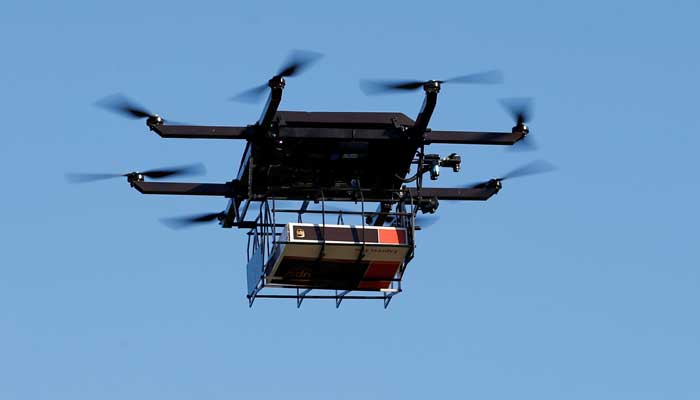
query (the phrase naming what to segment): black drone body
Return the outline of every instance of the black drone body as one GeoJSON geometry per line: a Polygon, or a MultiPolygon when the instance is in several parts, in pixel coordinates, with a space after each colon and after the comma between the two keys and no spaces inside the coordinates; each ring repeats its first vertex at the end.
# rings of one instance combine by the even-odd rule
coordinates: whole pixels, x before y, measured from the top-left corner
{"type": "Polygon", "coordinates": [[[228,203],[223,211],[170,221],[177,226],[217,220],[223,228],[246,228],[253,239],[252,249],[249,241],[248,281],[250,302],[257,297],[296,297],[298,306],[304,298],[333,298],[338,306],[343,298],[383,298],[386,306],[393,295],[399,292],[403,271],[413,256],[416,213],[435,213],[440,200],[487,200],[499,191],[503,179],[545,171],[551,167],[543,162],[530,164],[502,177],[471,185],[449,188],[423,187],[423,176],[438,179],[441,167],[459,171],[462,158],[455,153],[443,156],[425,152],[429,144],[515,145],[527,136],[528,105],[524,101],[507,103],[517,124],[508,132],[435,131],[428,128],[442,85],[446,83],[497,83],[501,78],[497,71],[463,76],[444,81],[386,82],[364,82],[362,87],[368,93],[390,90],[424,90],[425,100],[415,119],[396,112],[307,112],[278,110],[286,84],[285,78],[296,75],[319,56],[309,53],[297,53],[295,57],[264,85],[251,89],[235,98],[239,100],[250,100],[268,92],[268,100],[258,121],[248,126],[201,126],[172,124],[160,117],[132,104],[122,97],[113,97],[100,104],[133,118],[146,118],[148,128],[164,138],[217,139],[243,140],[246,144],[237,175],[228,183],[153,182],[144,178],[162,178],[176,174],[195,172],[193,167],[109,175],[73,175],[76,182],[124,175],[135,189],[145,194],[227,197],[228,203]],[[325,210],[329,201],[361,203],[363,212],[346,214],[359,214],[362,225],[343,225],[343,212],[325,210]],[[286,211],[267,206],[276,200],[300,201],[300,207],[290,211],[298,216],[298,224],[282,224],[275,214],[286,211]],[[381,242],[388,247],[374,252],[388,252],[387,248],[396,248],[400,256],[396,269],[386,272],[388,260],[372,259],[372,252],[381,242]],[[323,223],[308,227],[302,223],[302,214],[314,212],[308,209],[311,202],[322,204],[323,223]],[[263,295],[259,292],[266,286],[296,290],[296,295],[263,295]],[[332,253],[337,246],[354,248],[350,261],[332,253]],[[380,296],[352,296],[351,291],[380,291],[380,296]],[[340,214],[337,225],[326,225],[326,214],[340,214]],[[301,245],[314,254],[303,261],[302,251],[292,247],[301,245]],[[256,218],[249,216],[252,203],[261,203],[256,218]],[[330,295],[310,295],[311,289],[336,291],[330,295]],[[365,204],[376,204],[376,211],[365,211],[365,204]],[[284,261],[285,252],[296,251],[284,261]]]}

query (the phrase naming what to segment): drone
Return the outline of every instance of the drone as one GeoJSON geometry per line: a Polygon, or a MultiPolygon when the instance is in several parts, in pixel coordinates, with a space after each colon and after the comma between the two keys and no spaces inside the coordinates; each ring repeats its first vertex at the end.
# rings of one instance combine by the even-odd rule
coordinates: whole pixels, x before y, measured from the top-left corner
{"type": "Polygon", "coordinates": [[[312,112],[279,110],[287,79],[298,75],[321,58],[317,53],[296,51],[268,82],[241,93],[232,100],[256,101],[267,93],[267,101],[257,122],[244,126],[205,126],[177,124],[152,113],[120,94],[98,101],[99,106],[134,119],[145,119],[148,128],[163,138],[241,140],[245,145],[236,177],[225,183],[163,182],[159,179],[177,176],[203,174],[202,164],[118,174],[67,174],[69,182],[82,182],[121,177],[140,193],[151,195],[210,196],[227,199],[227,206],[221,211],[165,220],[172,228],[217,221],[221,227],[243,229],[247,237],[247,298],[250,307],[257,298],[295,299],[299,308],[305,299],[333,299],[337,307],[346,299],[379,299],[387,307],[394,296],[402,292],[402,278],[415,253],[416,232],[421,230],[421,217],[436,213],[441,200],[466,201],[486,201],[499,192],[505,180],[550,171],[554,166],[544,161],[534,161],[497,178],[457,187],[424,187],[424,179],[437,180],[443,168],[460,172],[461,156],[455,152],[443,156],[426,151],[430,144],[460,144],[532,147],[527,124],[532,116],[530,99],[513,99],[502,102],[516,123],[508,132],[439,131],[428,128],[443,84],[494,84],[503,81],[500,71],[489,71],[442,80],[390,81],[362,81],[360,87],[369,95],[393,91],[424,91],[424,101],[415,119],[398,112],[312,112]],[[332,202],[355,205],[352,211],[333,208],[332,202]]]}

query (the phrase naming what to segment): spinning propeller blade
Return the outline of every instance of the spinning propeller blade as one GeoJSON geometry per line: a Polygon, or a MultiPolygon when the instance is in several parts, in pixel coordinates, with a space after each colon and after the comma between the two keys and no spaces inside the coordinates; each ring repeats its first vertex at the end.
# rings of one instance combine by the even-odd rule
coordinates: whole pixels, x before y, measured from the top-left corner
{"type": "Polygon", "coordinates": [[[529,97],[523,97],[519,98],[509,98],[500,100],[501,104],[511,116],[515,123],[519,125],[527,123],[532,120],[534,104],[534,100],[529,97]]]}
{"type": "Polygon", "coordinates": [[[127,173],[116,174],[94,173],[68,173],[65,175],[66,179],[69,183],[84,183],[120,177],[127,177],[131,175],[142,175],[142,176],[154,179],[159,179],[172,176],[199,175],[204,174],[206,170],[203,164],[199,163],[190,165],[168,168],[158,169],[154,169],[140,172],[138,171],[127,173]]]}
{"type": "Polygon", "coordinates": [[[160,221],[167,226],[173,229],[180,229],[204,223],[212,222],[218,220],[226,214],[223,212],[219,212],[217,213],[209,213],[199,214],[188,216],[165,218],[161,219],[160,221]]]}
{"type": "Polygon", "coordinates": [[[247,103],[255,103],[261,100],[264,94],[269,87],[268,84],[263,84],[250,89],[249,89],[240,93],[232,97],[228,100],[247,103]]]}
{"type": "MultiPolygon", "coordinates": [[[[418,89],[433,81],[421,81],[417,80],[413,81],[399,81],[365,80],[360,82],[360,86],[365,94],[371,95],[394,91],[409,91],[418,89]]],[[[497,70],[491,70],[472,74],[454,77],[446,80],[436,80],[434,81],[441,84],[450,83],[473,84],[497,84],[503,82],[503,74],[497,70]]]]}
{"type": "MultiPolygon", "coordinates": [[[[321,58],[323,54],[309,51],[295,50],[289,56],[287,61],[271,79],[276,79],[297,76],[306,69],[321,58]]],[[[270,86],[266,83],[240,93],[229,100],[231,100],[250,103],[259,101],[270,86]]]]}
{"type": "Polygon", "coordinates": [[[462,186],[465,188],[484,188],[496,183],[509,179],[544,173],[556,170],[556,167],[547,161],[541,160],[536,160],[512,170],[501,177],[482,182],[462,186]]]}
{"type": "MultiPolygon", "coordinates": [[[[534,100],[528,97],[524,97],[520,98],[513,98],[503,99],[499,102],[510,115],[517,127],[526,127],[526,124],[532,120],[533,116],[534,100]]],[[[510,150],[521,151],[531,151],[537,149],[537,145],[531,136],[527,135],[512,146],[510,150]]]]}
{"type": "Polygon", "coordinates": [[[171,176],[198,175],[202,175],[207,171],[202,163],[195,164],[170,168],[149,170],[144,172],[140,172],[140,174],[150,178],[157,179],[163,178],[171,176]]]}
{"type": "Polygon", "coordinates": [[[100,107],[112,112],[118,113],[130,118],[137,119],[156,117],[156,115],[151,113],[143,107],[134,102],[121,93],[117,93],[106,97],[96,102],[95,104],[100,107]]]}
{"type": "Polygon", "coordinates": [[[72,183],[86,183],[96,181],[109,179],[126,176],[125,174],[118,174],[96,173],[66,173],[65,176],[67,182],[72,183]]]}
{"type": "MultiPolygon", "coordinates": [[[[152,113],[145,108],[139,105],[135,102],[131,100],[121,93],[117,93],[101,99],[96,102],[95,105],[108,111],[113,112],[132,119],[149,119],[149,123],[161,123],[166,122],[163,118],[156,114],[152,113]]],[[[166,121],[171,125],[187,125],[183,123],[170,120],[166,121]]]]}
{"type": "Polygon", "coordinates": [[[291,77],[299,75],[302,71],[310,66],[321,58],[322,54],[316,52],[300,50],[295,50],[290,55],[287,61],[280,69],[276,76],[277,77],[291,77]]]}

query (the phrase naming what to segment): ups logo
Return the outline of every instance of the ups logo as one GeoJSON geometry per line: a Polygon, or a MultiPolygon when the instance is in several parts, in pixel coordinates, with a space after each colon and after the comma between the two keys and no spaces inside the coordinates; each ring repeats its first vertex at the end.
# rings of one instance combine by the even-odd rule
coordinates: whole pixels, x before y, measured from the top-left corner
{"type": "Polygon", "coordinates": [[[295,229],[295,237],[299,239],[304,239],[305,237],[305,232],[302,227],[301,229],[300,227],[295,229]]]}

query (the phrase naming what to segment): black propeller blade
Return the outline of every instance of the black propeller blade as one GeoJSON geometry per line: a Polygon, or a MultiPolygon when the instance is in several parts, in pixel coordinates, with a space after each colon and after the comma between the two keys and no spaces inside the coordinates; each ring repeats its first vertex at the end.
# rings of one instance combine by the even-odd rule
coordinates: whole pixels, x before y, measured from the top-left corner
{"type": "Polygon", "coordinates": [[[295,50],[290,55],[287,61],[277,74],[276,77],[291,77],[299,75],[305,69],[309,67],[321,58],[322,54],[316,52],[299,50],[295,50]]]}
{"type": "Polygon", "coordinates": [[[84,183],[114,178],[127,176],[129,174],[121,174],[83,173],[66,173],[65,176],[66,180],[70,183],[84,183]]]}
{"type": "MultiPolygon", "coordinates": [[[[276,75],[274,75],[272,79],[277,79],[296,76],[309,67],[321,58],[323,54],[309,51],[295,50],[290,55],[286,63],[281,67],[276,75]]],[[[260,100],[269,87],[268,82],[245,91],[231,98],[231,100],[246,102],[256,102],[260,100]]]]}
{"type": "Polygon", "coordinates": [[[247,103],[255,103],[261,100],[262,97],[266,91],[269,87],[268,84],[263,84],[252,88],[238,94],[229,100],[247,103]]]}
{"type": "MultiPolygon", "coordinates": [[[[528,97],[523,97],[521,98],[517,98],[501,99],[501,104],[510,115],[516,125],[514,129],[523,131],[528,133],[529,129],[526,124],[532,120],[533,116],[534,100],[528,97]]],[[[528,135],[514,144],[511,148],[512,150],[521,151],[529,151],[536,150],[537,146],[533,138],[528,135]]]]}
{"type": "Polygon", "coordinates": [[[556,169],[556,167],[547,161],[541,160],[536,160],[512,170],[501,177],[492,179],[488,181],[463,186],[466,188],[484,188],[498,183],[505,180],[515,178],[544,173],[552,171],[556,169]]]}
{"type": "MultiPolygon", "coordinates": [[[[134,119],[148,119],[148,124],[157,124],[167,122],[157,114],[154,114],[149,111],[135,102],[131,100],[121,93],[117,93],[106,97],[97,101],[95,105],[112,112],[134,119]]],[[[171,125],[187,125],[186,123],[170,120],[166,121],[171,125]]]]}
{"type": "MultiPolygon", "coordinates": [[[[433,81],[387,81],[364,80],[359,84],[364,93],[370,95],[393,91],[409,91],[418,89],[433,81]]],[[[445,80],[438,80],[434,81],[441,84],[450,83],[475,84],[497,84],[503,82],[503,74],[497,70],[493,70],[455,77],[445,80]]]]}
{"type": "Polygon", "coordinates": [[[66,179],[69,183],[84,183],[120,177],[138,176],[139,175],[154,179],[159,179],[172,176],[199,175],[205,174],[206,170],[202,163],[183,166],[159,169],[155,169],[139,172],[138,171],[122,174],[88,173],[68,173],[65,175],[66,179]]]}
{"type": "Polygon", "coordinates": [[[528,97],[522,97],[520,98],[513,98],[503,99],[500,101],[502,105],[511,116],[514,121],[517,125],[522,125],[531,121],[533,116],[534,100],[528,97]]]}
{"type": "Polygon", "coordinates": [[[198,214],[189,216],[166,218],[161,219],[160,221],[167,226],[173,229],[179,229],[188,227],[204,223],[212,222],[220,219],[225,216],[225,212],[220,212],[216,213],[212,213],[198,214]]]}
{"type": "Polygon", "coordinates": [[[150,118],[157,118],[157,115],[153,114],[143,107],[134,102],[121,93],[117,93],[106,97],[96,102],[96,105],[109,111],[124,115],[124,116],[135,119],[150,118]]]}

